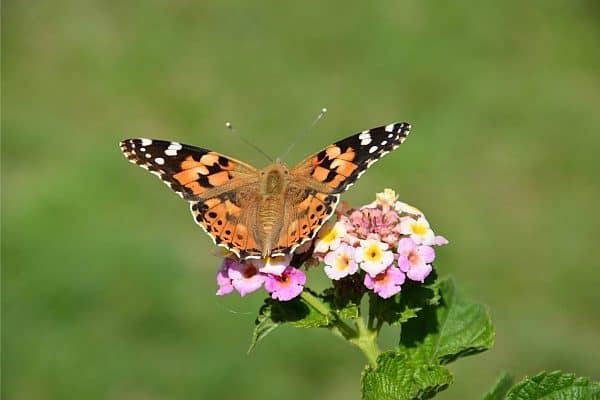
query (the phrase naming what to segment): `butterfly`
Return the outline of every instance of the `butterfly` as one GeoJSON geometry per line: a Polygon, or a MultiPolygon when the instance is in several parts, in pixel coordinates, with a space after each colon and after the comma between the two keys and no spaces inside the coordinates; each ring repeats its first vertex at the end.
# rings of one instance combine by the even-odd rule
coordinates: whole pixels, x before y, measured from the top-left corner
{"type": "Polygon", "coordinates": [[[190,203],[191,211],[197,224],[202,227],[218,246],[224,247],[242,259],[262,258],[289,255],[300,245],[314,238],[318,230],[333,214],[342,192],[348,189],[372,164],[404,142],[410,131],[410,124],[402,121],[363,131],[334,143],[290,168],[279,159],[262,169],[213,151],[176,142],[141,138],[123,140],[120,144],[120,149],[128,160],[157,176],[182,198],[190,203]]]}

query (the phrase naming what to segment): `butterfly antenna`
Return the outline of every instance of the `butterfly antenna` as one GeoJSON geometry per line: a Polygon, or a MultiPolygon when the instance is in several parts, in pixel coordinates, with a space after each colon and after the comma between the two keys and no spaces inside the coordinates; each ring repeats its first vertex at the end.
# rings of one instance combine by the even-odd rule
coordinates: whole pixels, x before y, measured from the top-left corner
{"type": "Polygon", "coordinates": [[[233,126],[231,122],[226,122],[225,125],[230,131],[230,132],[236,136],[245,143],[247,144],[258,152],[265,156],[270,162],[273,162],[273,159],[265,152],[260,148],[253,143],[246,139],[245,137],[241,136],[233,126]]]}
{"type": "Polygon", "coordinates": [[[322,117],[326,114],[327,110],[327,108],[322,108],[320,112],[311,125],[305,132],[301,135],[289,146],[281,157],[281,159],[284,159],[298,142],[303,138],[309,134],[322,117]]]}

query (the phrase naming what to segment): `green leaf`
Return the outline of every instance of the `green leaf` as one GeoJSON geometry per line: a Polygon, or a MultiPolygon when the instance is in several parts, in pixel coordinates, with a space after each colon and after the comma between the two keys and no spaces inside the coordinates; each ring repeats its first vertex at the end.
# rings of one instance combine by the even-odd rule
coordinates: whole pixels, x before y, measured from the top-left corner
{"type": "Polygon", "coordinates": [[[569,374],[558,371],[552,372],[543,372],[533,377],[527,378],[513,387],[506,396],[506,400],[535,400],[539,399],[550,400],[595,400],[600,399],[600,382],[590,382],[588,378],[577,377],[573,374],[569,374]]]}
{"type": "Polygon", "coordinates": [[[497,379],[493,387],[484,395],[483,400],[503,400],[507,392],[512,384],[514,379],[508,374],[506,372],[502,372],[497,379]]]}
{"type": "Polygon", "coordinates": [[[282,324],[289,323],[295,327],[306,328],[311,328],[326,327],[330,325],[331,321],[328,316],[322,314],[306,303],[299,297],[292,300],[283,302],[267,298],[260,310],[255,322],[255,327],[248,352],[253,351],[257,344],[270,333],[282,324]]]}
{"type": "MultiPolygon", "coordinates": [[[[447,279],[424,285],[410,284],[403,288],[402,294],[392,299],[378,301],[375,297],[371,298],[375,315],[392,324],[402,322],[400,345],[398,351],[384,353],[378,359],[376,368],[367,368],[363,374],[362,389],[364,399],[423,399],[431,397],[448,386],[452,381],[452,376],[443,364],[465,355],[472,354],[488,349],[493,344],[494,332],[486,307],[465,298],[455,287],[452,281],[447,279]]],[[[502,389],[499,385],[498,392],[502,389]]]]}
{"type": "Polygon", "coordinates": [[[456,289],[451,278],[438,281],[441,299],[441,303],[437,306],[428,306],[419,312],[419,318],[413,318],[403,324],[400,343],[402,348],[408,349],[421,346],[428,351],[428,356],[442,363],[448,363],[460,357],[480,352],[488,349],[492,346],[494,338],[494,331],[488,311],[484,305],[470,301],[456,289]]]}
{"type": "Polygon", "coordinates": [[[328,316],[324,315],[308,304],[302,298],[298,297],[289,301],[278,301],[270,298],[266,299],[263,308],[270,310],[271,317],[275,322],[282,323],[290,323],[294,326],[302,328],[311,328],[324,327],[329,325],[331,321],[328,316]]]}
{"type": "Polygon", "coordinates": [[[356,299],[353,299],[345,297],[339,297],[337,291],[332,288],[325,290],[323,295],[318,297],[329,306],[332,311],[336,313],[342,319],[355,319],[359,318],[360,314],[359,309],[360,298],[356,299]]]}
{"type": "Polygon", "coordinates": [[[418,352],[409,352],[399,353],[390,351],[381,354],[378,358],[376,368],[367,367],[364,371],[361,379],[362,387],[362,399],[367,400],[394,400],[427,399],[432,397],[437,393],[451,385],[453,379],[451,373],[444,367],[435,362],[431,362],[418,352]]]}
{"type": "Polygon", "coordinates": [[[485,305],[470,301],[457,290],[451,280],[441,281],[440,290],[446,307],[439,308],[438,319],[440,326],[438,345],[436,352],[437,357],[444,362],[449,362],[459,357],[478,353],[492,347],[495,335],[488,309],[485,305]]]}
{"type": "Polygon", "coordinates": [[[338,314],[341,319],[356,319],[360,317],[359,309],[358,305],[350,302],[340,308],[334,308],[332,305],[332,309],[338,314]]]}
{"type": "Polygon", "coordinates": [[[374,293],[370,293],[370,313],[382,322],[385,322],[392,326],[398,326],[408,321],[409,319],[417,317],[420,311],[425,307],[438,304],[440,298],[438,284],[435,282],[436,276],[433,272],[424,284],[411,281],[406,282],[403,286],[400,294],[388,299],[383,299],[374,293]]]}
{"type": "Polygon", "coordinates": [[[370,312],[380,321],[387,323],[392,326],[398,326],[408,321],[409,319],[417,317],[418,313],[423,308],[420,306],[411,306],[401,301],[403,295],[398,295],[388,299],[383,299],[376,294],[370,292],[370,312]]]}
{"type": "Polygon", "coordinates": [[[253,351],[258,343],[260,341],[266,337],[270,333],[280,325],[271,318],[271,311],[269,307],[262,306],[255,322],[255,327],[251,341],[250,347],[247,352],[249,353],[253,351]]]}

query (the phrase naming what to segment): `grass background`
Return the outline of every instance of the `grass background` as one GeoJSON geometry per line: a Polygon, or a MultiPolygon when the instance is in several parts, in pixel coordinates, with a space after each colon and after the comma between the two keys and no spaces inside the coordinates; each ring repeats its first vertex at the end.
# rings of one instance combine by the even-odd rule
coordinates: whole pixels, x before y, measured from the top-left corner
{"type": "Polygon", "coordinates": [[[248,357],[245,353],[261,296],[215,298],[217,259],[210,256],[211,242],[193,223],[186,205],[150,175],[124,161],[116,142],[130,136],[165,138],[211,148],[261,166],[262,157],[226,133],[223,122],[232,119],[245,136],[276,156],[305,128],[323,105],[331,110],[312,135],[293,150],[291,163],[350,133],[396,120],[411,121],[414,133],[401,149],[376,165],[344,198],[354,204],[369,202],[382,187],[395,187],[402,199],[423,209],[436,230],[451,240],[451,245],[439,251],[439,274],[451,274],[471,296],[490,305],[498,334],[494,350],[451,365],[457,381],[440,399],[478,398],[503,368],[519,376],[556,368],[598,378],[600,321],[598,317],[600,272],[595,249],[600,238],[599,203],[600,53],[598,49],[600,7],[596,1],[387,1],[363,2],[127,1],[64,0],[49,2],[4,1],[2,20],[2,223],[3,399],[115,399],[119,400],[208,398],[223,399],[359,399],[359,377],[364,361],[361,354],[323,331],[279,330],[248,357]]]}

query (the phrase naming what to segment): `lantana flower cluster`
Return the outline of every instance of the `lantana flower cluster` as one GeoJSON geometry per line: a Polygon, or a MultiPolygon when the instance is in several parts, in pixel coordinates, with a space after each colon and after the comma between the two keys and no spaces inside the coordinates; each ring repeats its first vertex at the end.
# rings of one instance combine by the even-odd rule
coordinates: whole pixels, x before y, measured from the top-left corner
{"type": "Polygon", "coordinates": [[[331,224],[320,231],[316,240],[314,257],[325,264],[324,271],[330,279],[337,280],[359,273],[364,273],[363,283],[366,288],[371,290],[383,298],[388,298],[399,292],[406,279],[423,282],[431,272],[435,254],[434,246],[443,245],[449,243],[444,237],[434,234],[427,220],[421,211],[405,203],[399,201],[395,191],[386,188],[383,193],[378,193],[374,202],[357,209],[352,209],[338,216],[337,222],[331,224]]]}
{"type": "MultiPolygon", "coordinates": [[[[304,265],[324,263],[324,272],[330,279],[337,281],[352,275],[359,274],[365,287],[383,298],[388,298],[398,293],[407,279],[412,281],[423,282],[431,272],[435,254],[434,247],[449,243],[443,236],[435,235],[423,213],[419,210],[398,200],[396,193],[390,188],[381,193],[377,193],[375,202],[356,209],[340,206],[337,211],[337,221],[325,224],[319,231],[315,240],[302,246],[295,252],[313,251],[304,265]]],[[[306,275],[302,270],[291,265],[291,257],[278,257],[265,260],[250,260],[240,261],[230,256],[225,258],[217,276],[218,290],[216,295],[223,295],[236,291],[243,296],[264,286],[273,299],[284,301],[291,300],[302,293],[306,280],[306,275]]]]}

